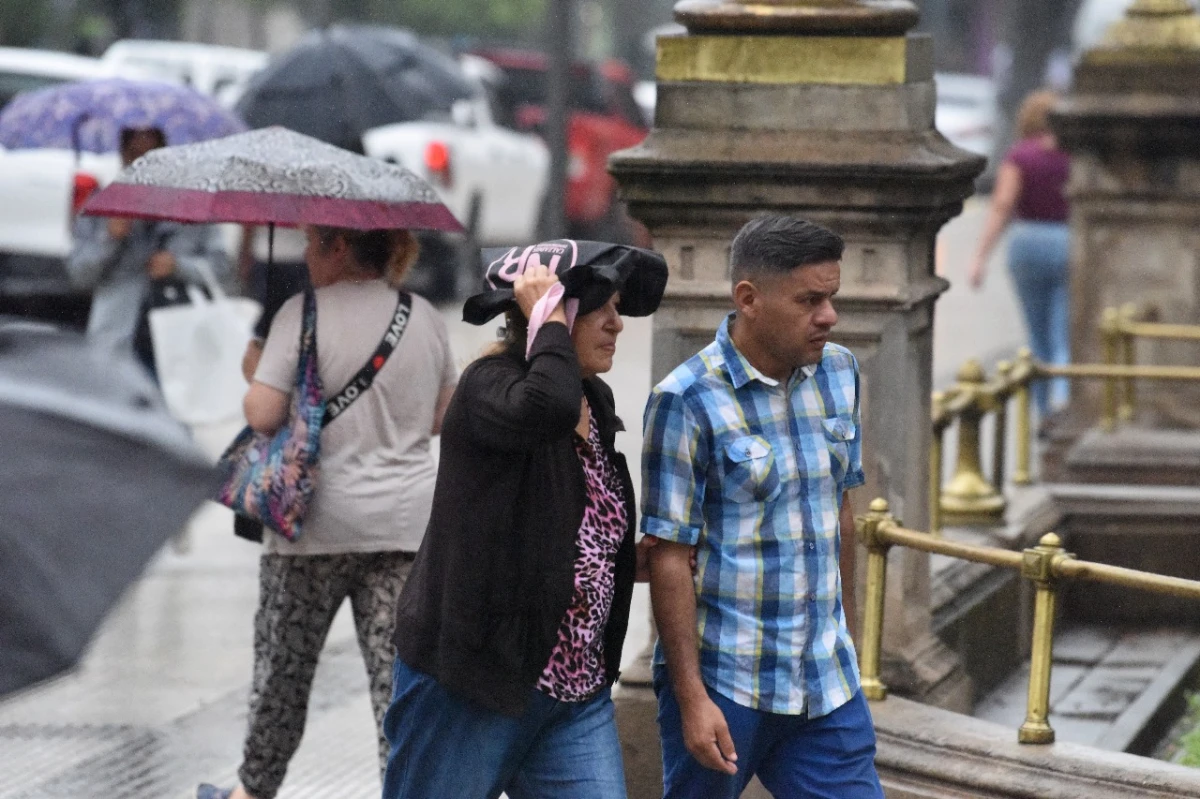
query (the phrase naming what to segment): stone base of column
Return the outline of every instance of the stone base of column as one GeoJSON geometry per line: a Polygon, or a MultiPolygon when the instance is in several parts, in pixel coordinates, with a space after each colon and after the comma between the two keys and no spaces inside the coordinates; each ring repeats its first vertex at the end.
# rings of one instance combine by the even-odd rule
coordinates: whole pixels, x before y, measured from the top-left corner
{"type": "Polygon", "coordinates": [[[1072,439],[1050,442],[1058,446],[1049,448],[1044,463],[1043,480],[1058,483],[1181,486],[1200,487],[1200,433],[1192,430],[1173,430],[1149,429],[1139,426],[1127,426],[1108,434],[1094,428],[1072,439]]]}
{"type": "Polygon", "coordinates": [[[653,690],[649,687],[631,686],[623,679],[620,685],[613,691],[616,719],[624,763],[628,799],[661,799],[663,791],[661,747],[657,722],[657,703],[653,690]]]}
{"type": "Polygon", "coordinates": [[[901,696],[958,713],[971,714],[974,698],[972,681],[962,667],[958,655],[935,635],[930,633],[897,651],[885,649],[881,665],[882,679],[890,694],[901,696]]]}

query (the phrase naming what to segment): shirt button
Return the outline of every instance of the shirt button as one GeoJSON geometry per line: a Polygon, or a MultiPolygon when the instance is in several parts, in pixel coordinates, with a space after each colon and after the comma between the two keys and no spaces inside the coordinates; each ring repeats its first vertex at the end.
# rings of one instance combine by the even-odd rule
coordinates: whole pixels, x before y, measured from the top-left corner
{"type": "Polygon", "coordinates": [[[810,602],[814,602],[816,601],[816,597],[815,593],[809,593],[808,596],[808,601],[810,602]]]}
{"type": "Polygon", "coordinates": [[[815,542],[808,542],[806,547],[810,550],[814,550],[815,548],[815,542]]]}

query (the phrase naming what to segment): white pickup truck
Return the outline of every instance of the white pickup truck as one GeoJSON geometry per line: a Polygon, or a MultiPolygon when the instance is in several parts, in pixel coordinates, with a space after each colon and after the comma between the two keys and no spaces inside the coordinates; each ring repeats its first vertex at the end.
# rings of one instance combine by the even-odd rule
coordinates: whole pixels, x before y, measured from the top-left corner
{"type": "MultiPolygon", "coordinates": [[[[97,186],[106,184],[119,171],[120,163],[117,154],[100,155],[52,149],[8,151],[0,147],[0,313],[24,313],[61,319],[69,323],[82,324],[86,319],[88,297],[69,283],[62,262],[70,252],[72,207],[97,186]]],[[[0,48],[0,106],[17,93],[69,81],[113,76],[148,77],[147,73],[135,67],[106,64],[100,60],[51,51],[21,48],[0,48]]]]}
{"type": "Polygon", "coordinates": [[[462,59],[463,70],[479,84],[479,92],[470,99],[456,102],[446,118],[399,123],[368,130],[363,136],[364,153],[405,166],[430,182],[448,208],[468,229],[470,238],[481,246],[526,243],[536,240],[548,179],[550,154],[542,140],[535,135],[515,132],[494,123],[487,92],[488,81],[504,79],[501,72],[486,60],[468,55],[462,59]]]}

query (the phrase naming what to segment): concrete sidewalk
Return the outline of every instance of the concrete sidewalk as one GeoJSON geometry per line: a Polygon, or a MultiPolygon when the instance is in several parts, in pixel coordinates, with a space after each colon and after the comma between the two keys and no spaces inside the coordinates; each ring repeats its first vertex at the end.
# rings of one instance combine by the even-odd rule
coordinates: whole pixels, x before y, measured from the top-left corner
{"type": "MultiPolygon", "coordinates": [[[[0,796],[4,799],[100,799],[159,799],[191,796],[198,781],[233,784],[241,750],[252,658],[252,620],[256,602],[258,546],[233,538],[229,511],[209,505],[197,515],[188,533],[192,551],[182,554],[168,546],[113,613],[76,673],[0,703],[0,796]]],[[[304,742],[290,769],[281,799],[378,797],[379,787],[373,728],[364,672],[346,607],[332,629],[316,680],[304,742]]]]}

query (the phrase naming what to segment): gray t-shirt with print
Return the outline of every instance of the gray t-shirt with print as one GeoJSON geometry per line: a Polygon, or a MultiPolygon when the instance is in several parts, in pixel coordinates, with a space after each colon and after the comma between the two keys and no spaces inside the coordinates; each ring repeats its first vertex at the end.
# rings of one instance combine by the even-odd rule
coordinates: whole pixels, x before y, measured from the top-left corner
{"type": "MultiPolygon", "coordinates": [[[[372,386],[322,430],[319,474],[316,491],[298,540],[291,543],[267,530],[265,542],[267,552],[303,555],[403,550],[417,551],[429,518],[436,473],[429,440],[440,393],[457,382],[457,370],[452,357],[446,327],[438,311],[424,299],[414,295],[411,317],[402,338],[376,377],[372,386]]],[[[343,282],[317,290],[317,336],[318,368],[327,398],[341,390],[370,358],[395,314],[398,294],[382,280],[359,282],[343,282]]],[[[254,379],[289,394],[295,383],[303,296],[290,298],[275,317],[254,379]]]]}

